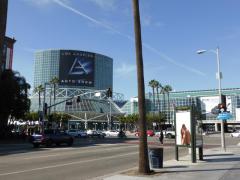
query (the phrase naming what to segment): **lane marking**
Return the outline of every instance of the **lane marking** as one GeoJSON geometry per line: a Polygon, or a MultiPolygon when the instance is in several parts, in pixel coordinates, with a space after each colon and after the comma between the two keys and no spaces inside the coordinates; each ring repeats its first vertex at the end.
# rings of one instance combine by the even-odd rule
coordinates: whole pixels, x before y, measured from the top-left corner
{"type": "MultiPolygon", "coordinates": [[[[84,151],[81,151],[81,149],[75,150],[70,152],[61,153],[48,155],[38,156],[32,157],[28,157],[24,158],[18,157],[12,158],[12,160],[28,160],[35,159],[44,158],[53,157],[67,155],[71,155],[82,154],[88,152],[96,152],[109,151],[117,149],[124,149],[137,147],[139,146],[134,145],[133,146],[117,147],[117,146],[115,147],[103,149],[102,148],[100,149],[95,149],[87,150],[89,149],[84,149],[84,151]],[[70,153],[72,154],[69,154],[70,153]],[[80,152],[79,151],[80,150],[80,152]]],[[[4,161],[8,161],[10,160],[6,160],[4,161]]]]}
{"type": "Polygon", "coordinates": [[[30,169],[19,171],[17,171],[5,173],[0,174],[0,176],[5,176],[10,175],[23,173],[35,171],[41,170],[54,168],[66,166],[74,165],[78,164],[91,162],[96,161],[109,159],[122,157],[131,155],[138,154],[138,152],[134,152],[130,153],[118,155],[111,156],[99,158],[87,160],[82,161],[78,161],[67,163],[60,164],[48,166],[36,168],[30,169]]]}

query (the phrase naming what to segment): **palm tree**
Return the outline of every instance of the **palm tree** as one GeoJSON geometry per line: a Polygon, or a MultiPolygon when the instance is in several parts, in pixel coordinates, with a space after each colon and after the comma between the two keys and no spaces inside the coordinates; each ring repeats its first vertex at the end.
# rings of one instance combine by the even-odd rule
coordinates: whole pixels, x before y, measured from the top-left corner
{"type": "Polygon", "coordinates": [[[158,81],[155,81],[155,86],[157,94],[158,108],[158,112],[160,112],[160,103],[159,92],[159,88],[163,87],[162,86],[158,81]]]}
{"type": "Polygon", "coordinates": [[[3,55],[4,41],[6,31],[7,17],[8,4],[8,0],[1,0],[0,3],[0,76],[2,72],[3,55]]]}
{"type": "Polygon", "coordinates": [[[169,93],[170,92],[172,91],[172,87],[170,85],[166,85],[165,84],[164,89],[167,94],[168,100],[168,110],[167,117],[169,121],[169,125],[170,123],[170,106],[169,93]]]}
{"type": "Polygon", "coordinates": [[[148,153],[147,137],[146,130],[146,116],[145,97],[144,78],[143,63],[142,50],[141,29],[140,19],[139,8],[139,1],[137,0],[132,0],[133,8],[134,24],[135,38],[136,54],[136,58],[138,86],[138,95],[139,115],[139,129],[141,133],[140,132],[139,143],[139,163],[138,172],[141,174],[149,174],[150,172],[149,162],[148,153]]]}
{"type": "MultiPolygon", "coordinates": [[[[54,103],[55,105],[56,98],[56,86],[59,82],[59,80],[56,76],[54,77],[50,80],[50,82],[53,86],[54,99],[54,103]]],[[[51,96],[52,92],[50,95],[50,100],[51,98],[51,96]]],[[[54,113],[55,111],[55,106],[54,107],[54,113]]]]}
{"type": "Polygon", "coordinates": [[[149,81],[149,84],[148,85],[152,88],[153,96],[153,110],[151,111],[155,111],[155,90],[156,84],[156,80],[152,79],[154,80],[149,81]]]}
{"type": "Polygon", "coordinates": [[[163,101],[162,108],[161,108],[164,114],[165,114],[165,109],[166,111],[165,104],[166,104],[165,99],[165,91],[164,86],[159,87],[161,88],[160,93],[161,93],[163,97],[163,101]]]}
{"type": "Polygon", "coordinates": [[[39,103],[38,101],[39,106],[39,110],[40,112],[41,104],[41,92],[45,91],[44,90],[44,87],[42,85],[38,85],[40,86],[35,87],[34,92],[37,93],[38,93],[39,99],[39,103]]]}

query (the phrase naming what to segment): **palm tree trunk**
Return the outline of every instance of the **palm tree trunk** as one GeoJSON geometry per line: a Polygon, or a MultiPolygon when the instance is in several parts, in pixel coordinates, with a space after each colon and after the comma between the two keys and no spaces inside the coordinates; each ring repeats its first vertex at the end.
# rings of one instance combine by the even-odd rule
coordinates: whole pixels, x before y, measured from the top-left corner
{"type": "MultiPolygon", "coordinates": [[[[56,84],[55,83],[53,84],[54,88],[54,103],[55,105],[56,97],[56,84]]],[[[54,113],[56,110],[56,106],[54,106],[54,113]]]]}
{"type": "Polygon", "coordinates": [[[153,112],[155,112],[155,92],[154,87],[152,88],[153,94],[153,112]]]}
{"type": "Polygon", "coordinates": [[[0,76],[2,72],[3,56],[4,41],[6,30],[7,16],[8,4],[8,0],[1,0],[0,3],[0,76]]]}
{"type": "Polygon", "coordinates": [[[39,93],[39,110],[40,112],[41,104],[41,92],[39,90],[38,95],[39,93]]]}
{"type": "Polygon", "coordinates": [[[140,19],[139,8],[139,1],[137,0],[132,0],[133,6],[134,24],[135,36],[136,56],[137,71],[138,85],[138,95],[139,115],[139,127],[140,131],[139,144],[139,166],[138,170],[140,174],[149,174],[150,172],[148,154],[147,136],[146,133],[146,118],[145,99],[144,78],[143,63],[142,52],[141,31],[140,19]]]}
{"type": "MultiPolygon", "coordinates": [[[[52,99],[52,88],[51,86],[50,93],[50,98],[49,96],[50,99],[50,103],[49,101],[50,106],[52,105],[52,101],[51,103],[52,99]]],[[[49,108],[49,112],[48,112],[50,116],[51,112],[51,107],[50,107],[49,108]]]]}
{"type": "Polygon", "coordinates": [[[158,103],[157,101],[158,105],[158,112],[160,112],[160,105],[159,92],[159,88],[158,87],[156,88],[157,94],[157,99],[158,103]]]}
{"type": "Polygon", "coordinates": [[[170,104],[169,95],[169,91],[167,95],[168,97],[168,121],[170,125],[170,104]]]}

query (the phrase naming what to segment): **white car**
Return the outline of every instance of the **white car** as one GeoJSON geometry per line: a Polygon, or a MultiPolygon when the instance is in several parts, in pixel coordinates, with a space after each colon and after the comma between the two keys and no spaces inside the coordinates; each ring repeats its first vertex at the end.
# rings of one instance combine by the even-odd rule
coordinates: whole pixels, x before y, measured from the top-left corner
{"type": "MultiPolygon", "coordinates": [[[[168,139],[175,138],[175,131],[171,130],[165,130],[167,131],[163,131],[163,134],[165,138],[170,138],[168,139]]],[[[155,132],[155,136],[160,137],[160,132],[158,131],[159,132],[155,132]]]]}
{"type": "Polygon", "coordinates": [[[74,129],[70,129],[72,130],[68,130],[67,133],[68,134],[74,137],[87,137],[87,133],[85,131],[74,129]]]}
{"type": "Polygon", "coordinates": [[[229,134],[231,135],[229,136],[234,137],[240,137],[240,131],[237,131],[229,134]]]}
{"type": "Polygon", "coordinates": [[[113,130],[109,130],[104,132],[106,135],[107,136],[118,136],[119,132],[120,131],[113,130]]]}

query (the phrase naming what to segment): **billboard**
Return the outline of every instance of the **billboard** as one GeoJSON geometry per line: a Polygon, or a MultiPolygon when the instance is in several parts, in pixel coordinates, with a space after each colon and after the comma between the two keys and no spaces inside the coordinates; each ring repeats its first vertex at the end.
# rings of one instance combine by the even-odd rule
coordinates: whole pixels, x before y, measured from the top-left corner
{"type": "Polygon", "coordinates": [[[95,54],[93,53],[81,51],[65,50],[61,50],[60,52],[59,73],[59,84],[61,85],[74,86],[79,86],[94,87],[94,66],[95,54]]]}
{"type": "Polygon", "coordinates": [[[191,143],[191,112],[189,111],[180,111],[176,113],[176,144],[179,145],[190,145],[191,143]]]}
{"type": "MultiPolygon", "coordinates": [[[[219,103],[219,96],[211,96],[207,97],[202,97],[200,98],[201,104],[201,106],[202,114],[206,115],[206,117],[207,119],[214,118],[216,119],[219,112],[218,111],[217,107],[219,103]]],[[[232,110],[232,103],[231,96],[226,96],[226,100],[222,99],[222,102],[226,101],[226,105],[227,111],[229,111],[231,114],[232,110]]]]}

